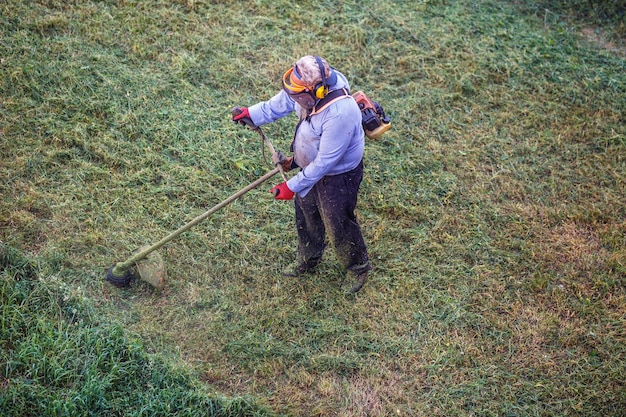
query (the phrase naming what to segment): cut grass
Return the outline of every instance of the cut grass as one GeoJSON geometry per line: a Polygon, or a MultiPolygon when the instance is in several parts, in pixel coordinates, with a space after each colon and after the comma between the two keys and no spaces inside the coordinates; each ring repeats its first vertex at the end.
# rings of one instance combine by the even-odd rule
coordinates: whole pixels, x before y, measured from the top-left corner
{"type": "MultiPolygon", "coordinates": [[[[16,327],[5,333],[30,352],[29,363],[46,361],[41,345],[66,354],[53,361],[82,360],[81,349],[94,349],[97,333],[113,340],[110,350],[137,343],[132,358],[122,364],[131,376],[141,361],[174,362],[174,371],[160,365],[152,372],[166,380],[183,372],[184,386],[229,397],[249,396],[276,413],[288,415],[446,415],[590,416],[623,415],[626,403],[624,391],[626,236],[625,153],[626,74],[624,60],[608,51],[592,49],[563,21],[550,26],[510,4],[486,0],[413,2],[401,7],[392,2],[313,2],[257,1],[225,5],[202,1],[57,2],[53,0],[0,6],[1,101],[0,240],[40,266],[29,275],[32,284],[55,276],[55,284],[79,296],[100,319],[70,326],[73,320],[54,311],[28,325],[29,336],[21,340],[16,327]],[[367,287],[355,297],[344,297],[337,288],[343,277],[330,251],[317,271],[303,280],[285,280],[279,272],[293,257],[296,240],[291,205],[276,203],[262,186],[163,248],[170,278],[163,293],[135,280],[129,289],[116,289],[103,280],[106,268],[146,243],[153,243],[271,169],[262,159],[257,135],[231,124],[229,108],[266,99],[280,88],[280,76],[299,56],[313,52],[323,55],[391,115],[394,128],[378,141],[368,141],[358,214],[375,268],[367,287]]],[[[130,389],[115,394],[130,407],[188,401],[179,390],[140,399],[130,389]]],[[[263,128],[276,147],[287,151],[296,119],[291,117],[263,128]]],[[[76,368],[53,364],[47,369],[63,381],[79,378],[94,392],[105,389],[106,374],[84,381],[76,368]]],[[[3,366],[2,397],[21,401],[22,374],[3,366]]],[[[5,293],[22,290],[9,262],[2,278],[5,293]]],[[[55,399],[52,381],[41,378],[39,401],[55,399]]],[[[7,345],[5,364],[17,360],[22,351],[7,345]]],[[[3,320],[16,315],[19,308],[3,306],[3,320]]],[[[144,373],[124,382],[143,388],[144,373]]]]}

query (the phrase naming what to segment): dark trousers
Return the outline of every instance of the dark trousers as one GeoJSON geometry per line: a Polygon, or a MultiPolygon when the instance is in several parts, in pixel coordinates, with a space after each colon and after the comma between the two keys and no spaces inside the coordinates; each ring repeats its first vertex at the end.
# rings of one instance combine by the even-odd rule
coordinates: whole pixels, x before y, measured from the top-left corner
{"type": "Polygon", "coordinates": [[[303,263],[310,267],[317,265],[321,258],[326,244],[326,233],[337,257],[343,268],[359,274],[371,269],[366,246],[354,212],[356,206],[358,193],[363,174],[363,162],[354,169],[342,174],[323,177],[303,198],[296,194],[295,201],[295,216],[299,241],[298,248],[298,262],[303,263]]]}

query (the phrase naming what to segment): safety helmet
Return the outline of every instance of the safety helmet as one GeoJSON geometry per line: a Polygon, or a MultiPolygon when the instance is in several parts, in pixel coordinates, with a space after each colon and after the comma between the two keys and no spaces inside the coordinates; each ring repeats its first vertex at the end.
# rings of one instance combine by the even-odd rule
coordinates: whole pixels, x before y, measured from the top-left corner
{"type": "Polygon", "coordinates": [[[329,92],[329,87],[335,84],[337,80],[337,76],[334,70],[320,56],[306,56],[297,61],[293,67],[288,69],[283,76],[283,88],[289,95],[297,95],[303,93],[308,93],[317,99],[323,98],[329,92]]]}

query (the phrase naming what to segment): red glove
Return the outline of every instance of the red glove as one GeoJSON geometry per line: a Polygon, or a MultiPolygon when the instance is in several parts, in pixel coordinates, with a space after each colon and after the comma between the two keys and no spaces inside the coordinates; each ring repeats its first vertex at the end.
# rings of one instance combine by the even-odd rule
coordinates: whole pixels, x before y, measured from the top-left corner
{"type": "Polygon", "coordinates": [[[286,182],[277,185],[273,187],[270,191],[274,195],[276,200],[291,200],[294,196],[294,192],[288,187],[286,182]]]}
{"type": "Polygon", "coordinates": [[[249,111],[247,107],[236,107],[231,111],[232,115],[232,120],[236,123],[238,123],[244,125],[253,125],[249,111]]]}

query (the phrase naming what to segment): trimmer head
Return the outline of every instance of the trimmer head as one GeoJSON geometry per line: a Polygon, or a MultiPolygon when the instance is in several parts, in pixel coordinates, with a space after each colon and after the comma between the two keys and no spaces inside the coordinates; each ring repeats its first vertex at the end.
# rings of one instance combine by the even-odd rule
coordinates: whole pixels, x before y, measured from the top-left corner
{"type": "Polygon", "coordinates": [[[112,265],[107,272],[106,280],[115,286],[119,288],[123,288],[129,286],[133,275],[130,269],[122,271],[123,272],[119,277],[115,272],[116,265],[112,265]]]}
{"type": "MultiPolygon", "coordinates": [[[[119,263],[111,266],[107,272],[106,280],[118,288],[128,287],[133,277],[139,274],[139,278],[160,290],[164,288],[167,275],[165,262],[160,254],[156,251],[152,251],[135,262],[134,265],[128,261],[125,263],[119,263]]],[[[135,254],[139,254],[150,246],[144,246],[135,251],[135,254]]]]}

